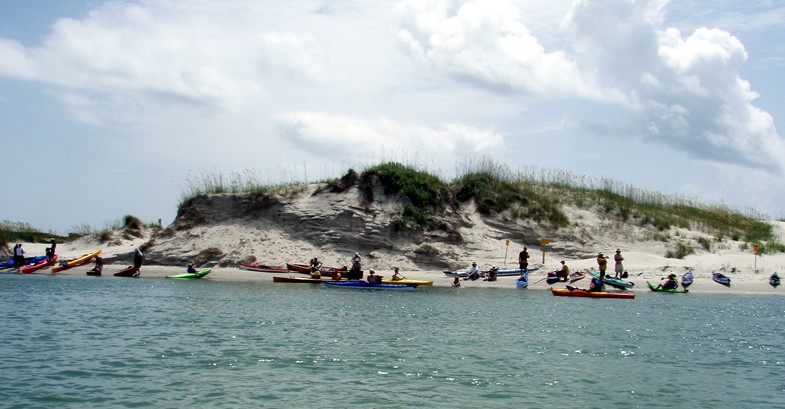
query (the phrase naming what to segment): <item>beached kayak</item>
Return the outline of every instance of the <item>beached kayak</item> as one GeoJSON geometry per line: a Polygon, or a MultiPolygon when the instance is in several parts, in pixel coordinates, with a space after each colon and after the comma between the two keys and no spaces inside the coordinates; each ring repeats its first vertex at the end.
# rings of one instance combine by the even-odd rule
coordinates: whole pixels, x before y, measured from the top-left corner
{"type": "MultiPolygon", "coordinates": [[[[619,289],[623,289],[632,288],[634,285],[634,283],[616,278],[606,273],[606,274],[603,280],[603,283],[619,289]]],[[[588,274],[594,277],[599,278],[600,276],[600,272],[593,269],[589,269],[588,274]]]]}
{"type": "Polygon", "coordinates": [[[678,293],[687,293],[690,291],[686,289],[681,289],[677,288],[673,289],[665,289],[660,286],[657,284],[648,281],[646,282],[651,291],[657,292],[678,293]]]}
{"type": "Polygon", "coordinates": [[[727,287],[731,287],[731,279],[728,277],[720,273],[716,272],[712,272],[712,280],[716,282],[727,287]]]}
{"type": "MultiPolygon", "coordinates": [[[[310,274],[310,265],[306,264],[291,264],[287,263],[286,267],[290,271],[306,274],[310,274]]],[[[346,276],[349,270],[345,267],[338,268],[336,267],[325,267],[323,266],[319,268],[320,273],[324,274],[331,275],[336,272],[341,273],[342,276],[346,276]]]]}
{"type": "Polygon", "coordinates": [[[203,269],[194,273],[186,273],[171,275],[166,276],[166,278],[177,279],[196,279],[201,278],[205,276],[211,272],[212,268],[206,268],[208,269],[203,269]]]}
{"type": "Polygon", "coordinates": [[[777,272],[774,272],[770,277],[769,282],[774,288],[778,287],[781,283],[781,279],[777,272]]]}
{"type": "Polygon", "coordinates": [[[320,278],[300,277],[290,276],[286,277],[280,276],[273,276],[273,282],[284,283],[303,283],[320,284],[324,281],[328,281],[331,279],[327,276],[322,279],[320,278]]]}
{"type": "Polygon", "coordinates": [[[520,277],[516,281],[516,286],[519,288],[527,288],[528,286],[529,281],[528,272],[520,277]]]}
{"type": "Polygon", "coordinates": [[[361,289],[386,290],[414,290],[418,285],[414,284],[373,284],[363,281],[323,281],[323,283],[329,287],[331,287],[361,289]]]}
{"type": "Polygon", "coordinates": [[[686,273],[682,275],[681,280],[681,284],[685,289],[691,285],[693,283],[694,279],[693,270],[689,269],[686,273]]]}
{"type": "Polygon", "coordinates": [[[140,273],[138,269],[137,269],[132,266],[129,266],[125,268],[116,273],[114,273],[114,276],[123,277],[138,277],[140,273]]]}
{"type": "Polygon", "coordinates": [[[632,299],[636,298],[634,293],[626,293],[604,292],[589,292],[584,290],[578,289],[571,290],[569,289],[561,289],[551,288],[551,293],[555,296],[588,297],[589,298],[609,298],[632,299]]]}
{"type": "Polygon", "coordinates": [[[51,270],[53,274],[54,273],[77,266],[84,264],[88,262],[99,255],[103,250],[99,249],[91,253],[88,253],[74,259],[66,261],[62,261],[58,264],[53,266],[51,270]]]}
{"type": "Polygon", "coordinates": [[[387,279],[383,279],[382,282],[384,284],[411,284],[425,286],[433,286],[433,281],[422,280],[410,279],[395,280],[387,279]]]}
{"type": "MultiPolygon", "coordinates": [[[[497,272],[497,276],[520,276],[522,270],[518,269],[499,269],[497,272]]],[[[468,271],[442,271],[447,276],[452,277],[456,276],[461,277],[465,277],[468,275],[468,271]]],[[[481,277],[484,277],[489,271],[480,271],[481,277]]],[[[537,267],[526,270],[529,272],[537,271],[538,269],[537,267]]]]}
{"type": "Polygon", "coordinates": [[[55,264],[59,256],[55,254],[52,258],[42,260],[37,263],[26,266],[21,268],[20,272],[24,274],[32,274],[40,270],[51,266],[55,264]]]}
{"type": "Polygon", "coordinates": [[[578,281],[584,278],[588,275],[588,271],[584,269],[583,270],[575,271],[569,274],[570,283],[577,281],[578,281]]]}
{"type": "Polygon", "coordinates": [[[250,271],[266,272],[277,273],[285,273],[290,270],[285,266],[275,266],[261,265],[246,263],[242,263],[239,268],[250,271]]]}
{"type": "MultiPolygon", "coordinates": [[[[25,266],[34,264],[38,263],[47,259],[47,256],[35,256],[31,257],[26,257],[22,265],[25,266]]],[[[4,269],[11,268],[15,267],[15,264],[12,257],[12,259],[2,262],[0,262],[0,269],[4,269]]]]}

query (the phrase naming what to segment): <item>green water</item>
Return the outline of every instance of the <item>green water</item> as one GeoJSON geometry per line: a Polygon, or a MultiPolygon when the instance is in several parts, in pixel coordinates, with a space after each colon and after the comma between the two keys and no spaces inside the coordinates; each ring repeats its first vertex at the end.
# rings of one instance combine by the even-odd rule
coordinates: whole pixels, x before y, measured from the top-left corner
{"type": "Polygon", "coordinates": [[[549,292],[516,289],[427,288],[398,292],[325,288],[315,285],[99,277],[0,275],[0,304],[3,314],[0,342],[0,401],[5,408],[40,407],[303,407],[326,408],[356,407],[425,408],[529,407],[587,408],[738,408],[785,407],[784,297],[762,296],[639,293],[635,300],[577,299],[551,296],[549,292]]]}

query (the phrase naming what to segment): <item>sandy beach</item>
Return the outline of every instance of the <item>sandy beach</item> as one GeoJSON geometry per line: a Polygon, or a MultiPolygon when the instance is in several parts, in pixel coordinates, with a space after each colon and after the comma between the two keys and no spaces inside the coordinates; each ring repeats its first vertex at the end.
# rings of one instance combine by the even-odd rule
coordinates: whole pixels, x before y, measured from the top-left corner
{"type": "MultiPolygon", "coordinates": [[[[685,267],[693,267],[695,282],[689,287],[690,293],[722,293],[785,294],[783,287],[773,288],[768,281],[772,272],[785,272],[785,255],[780,254],[759,256],[740,251],[725,250],[715,253],[704,253],[691,255],[682,260],[670,259],[643,250],[640,244],[629,244],[618,248],[623,249],[624,265],[629,274],[628,280],[636,284],[631,291],[648,292],[646,281],[659,283],[662,278],[672,272],[680,276],[686,271],[685,267]],[[719,269],[733,281],[731,287],[722,286],[711,279],[711,272],[719,269]]],[[[105,262],[103,278],[115,279],[112,274],[132,264],[133,251],[145,242],[146,238],[123,240],[121,244],[103,245],[91,239],[83,239],[58,245],[57,252],[64,259],[73,258],[100,248],[105,262]]],[[[249,271],[231,266],[209,266],[214,268],[208,277],[212,280],[255,281],[272,281],[273,276],[280,275],[304,276],[298,273],[272,273],[249,271]]],[[[556,269],[561,259],[557,253],[546,253],[546,264],[531,263],[530,267],[539,269],[530,273],[530,283],[528,290],[548,290],[551,286],[545,280],[547,272],[556,269]]],[[[433,281],[434,286],[451,288],[453,279],[436,270],[401,270],[406,278],[433,281]]],[[[505,288],[516,289],[516,277],[499,277],[496,282],[461,280],[461,288],[505,288]]],[[[143,265],[141,276],[147,278],[163,278],[168,275],[184,272],[186,266],[143,265]]],[[[392,275],[391,264],[377,258],[364,262],[364,270],[371,268],[386,278],[392,275]]],[[[518,268],[509,255],[506,266],[502,260],[479,258],[475,259],[482,270],[494,265],[502,268],[518,268]]],[[[564,260],[572,270],[596,267],[596,259],[564,260]]],[[[294,263],[307,261],[306,252],[299,254],[295,251],[288,253],[279,253],[278,258],[294,263]]],[[[27,256],[43,254],[48,244],[23,243],[27,256]]],[[[92,267],[91,263],[61,271],[59,275],[83,275],[92,267]]],[[[529,248],[533,260],[542,260],[542,252],[529,248]]],[[[581,288],[588,287],[589,279],[583,279],[571,284],[581,288]]],[[[323,257],[325,265],[338,265],[338,260],[323,257]]],[[[261,260],[258,262],[274,265],[282,265],[286,262],[270,263],[261,260]]],[[[567,283],[559,282],[552,287],[563,288],[567,283]]],[[[605,254],[611,254],[616,249],[608,249],[605,254]]],[[[50,274],[49,268],[39,274],[50,274]]],[[[472,261],[467,261],[466,270],[472,261]]],[[[613,268],[611,261],[609,271],[613,268]]]]}

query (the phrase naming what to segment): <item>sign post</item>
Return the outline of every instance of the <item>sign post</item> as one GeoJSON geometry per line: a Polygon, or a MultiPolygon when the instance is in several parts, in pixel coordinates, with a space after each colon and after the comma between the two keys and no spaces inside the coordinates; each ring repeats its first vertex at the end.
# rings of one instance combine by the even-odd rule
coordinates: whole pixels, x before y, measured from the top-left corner
{"type": "Polygon", "coordinates": [[[545,259],[546,247],[550,242],[550,240],[546,238],[541,238],[540,241],[540,243],[542,247],[542,264],[545,264],[545,259]]]}
{"type": "Polygon", "coordinates": [[[760,248],[761,247],[757,244],[755,244],[754,246],[753,244],[754,254],[754,269],[757,273],[757,258],[759,254],[760,248]]]}

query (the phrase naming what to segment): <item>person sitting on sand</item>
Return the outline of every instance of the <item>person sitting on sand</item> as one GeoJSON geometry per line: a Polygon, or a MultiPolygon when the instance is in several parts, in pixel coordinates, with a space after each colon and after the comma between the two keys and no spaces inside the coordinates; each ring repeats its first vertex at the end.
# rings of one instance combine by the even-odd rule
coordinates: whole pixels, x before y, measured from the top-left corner
{"type": "Polygon", "coordinates": [[[498,276],[498,267],[494,266],[486,273],[487,278],[483,280],[486,281],[496,281],[496,280],[498,276]]]}
{"type": "Polygon", "coordinates": [[[472,262],[472,266],[467,274],[465,280],[470,280],[474,281],[480,278],[479,270],[478,269],[477,264],[476,262],[472,262]]]}
{"type": "Polygon", "coordinates": [[[663,284],[658,285],[658,287],[666,290],[670,290],[678,288],[677,275],[671,272],[667,277],[667,281],[663,284]]]}
{"type": "Polygon", "coordinates": [[[104,265],[102,257],[96,255],[95,260],[95,264],[92,270],[89,271],[93,272],[98,273],[99,276],[102,271],[104,265]]]}
{"type": "Polygon", "coordinates": [[[461,283],[460,284],[460,280],[458,276],[455,276],[452,285],[454,287],[460,287],[461,283]]]}
{"type": "Polygon", "coordinates": [[[398,281],[406,279],[406,277],[400,274],[399,269],[398,267],[394,267],[394,273],[392,277],[391,276],[391,280],[396,281],[398,281]]]}
{"type": "Polygon", "coordinates": [[[558,270],[557,274],[564,282],[568,281],[570,273],[570,268],[566,265],[564,260],[559,261],[562,265],[562,266],[560,270],[558,270]]]}

